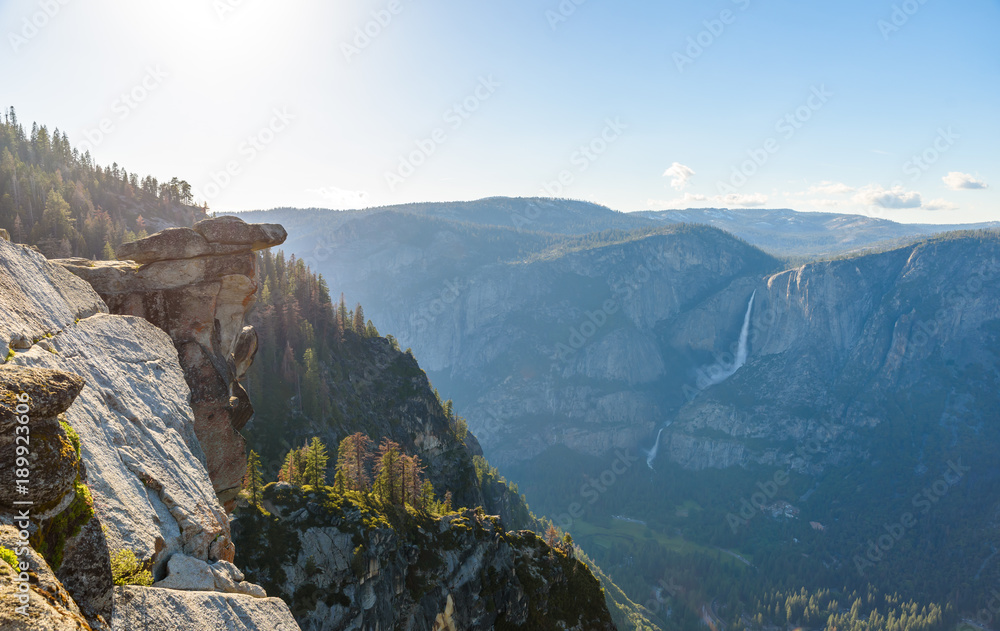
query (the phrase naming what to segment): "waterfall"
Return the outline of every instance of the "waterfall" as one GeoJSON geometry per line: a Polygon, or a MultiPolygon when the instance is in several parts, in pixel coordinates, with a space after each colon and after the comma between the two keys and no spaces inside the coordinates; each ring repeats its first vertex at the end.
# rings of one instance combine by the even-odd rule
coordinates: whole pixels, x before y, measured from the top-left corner
{"type": "Polygon", "coordinates": [[[730,375],[734,373],[746,363],[747,356],[748,352],[747,347],[752,310],[756,292],[755,289],[751,296],[747,309],[741,331],[738,343],[738,347],[732,372],[730,375]]]}
{"type": "Polygon", "coordinates": [[[748,342],[752,310],[756,293],[754,289],[748,304],[740,334],[734,359],[731,365],[721,362],[699,369],[698,390],[702,389],[721,383],[737,372],[746,362],[748,354],[748,342]]]}
{"type": "MultiPolygon", "coordinates": [[[[754,290],[749,301],[741,329],[734,360],[731,364],[717,363],[699,370],[700,377],[698,385],[700,390],[722,382],[737,372],[746,363],[748,356],[748,343],[752,312],[756,291],[754,290]]],[[[659,431],[656,437],[656,441],[653,446],[647,453],[647,465],[653,470],[653,464],[657,456],[661,437],[663,430],[670,426],[671,422],[667,422],[659,431]]]]}
{"type": "Polygon", "coordinates": [[[653,463],[657,455],[661,435],[665,428],[665,427],[660,429],[657,435],[656,440],[653,447],[647,454],[647,464],[650,469],[653,469],[653,463]]]}

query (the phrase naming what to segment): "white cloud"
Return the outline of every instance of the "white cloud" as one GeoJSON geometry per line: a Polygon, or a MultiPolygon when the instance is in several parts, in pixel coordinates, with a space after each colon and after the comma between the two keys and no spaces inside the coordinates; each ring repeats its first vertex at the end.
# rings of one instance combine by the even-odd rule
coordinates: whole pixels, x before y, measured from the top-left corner
{"type": "Polygon", "coordinates": [[[941,179],[949,189],[956,190],[979,189],[985,189],[989,187],[984,181],[977,179],[972,175],[959,172],[950,172],[941,179]]]}
{"type": "Polygon", "coordinates": [[[926,210],[956,210],[958,206],[943,199],[934,199],[936,200],[931,200],[923,204],[922,208],[926,210]]]}
{"type": "Polygon", "coordinates": [[[858,190],[857,194],[852,198],[855,203],[865,206],[877,206],[891,209],[920,208],[922,204],[922,198],[919,192],[907,191],[901,186],[895,186],[889,190],[876,185],[870,185],[858,190]]]}
{"type": "Polygon", "coordinates": [[[857,190],[855,188],[842,183],[836,182],[825,181],[817,185],[810,187],[806,193],[812,195],[840,195],[853,193],[857,190]]]}
{"type": "Polygon", "coordinates": [[[683,190],[688,184],[690,179],[695,173],[691,168],[678,162],[675,162],[664,172],[663,177],[670,177],[672,187],[677,190],[683,190]]]}
{"type": "Polygon", "coordinates": [[[689,208],[695,206],[703,206],[707,204],[714,206],[731,207],[759,207],[767,203],[768,199],[767,195],[757,193],[753,194],[740,194],[736,193],[711,196],[700,194],[685,193],[683,197],[670,200],[663,200],[649,199],[646,204],[651,207],[674,208],[689,208]]]}
{"type": "Polygon", "coordinates": [[[763,194],[740,194],[734,193],[715,197],[728,205],[747,207],[756,207],[763,206],[768,200],[768,196],[763,194]]]}
{"type": "Polygon", "coordinates": [[[844,205],[843,201],[830,199],[809,199],[802,202],[807,205],[812,205],[817,207],[834,208],[840,207],[844,205]]]}
{"type": "Polygon", "coordinates": [[[369,205],[369,195],[367,191],[353,191],[345,190],[334,187],[321,187],[317,189],[308,189],[307,192],[314,193],[323,198],[333,209],[355,209],[364,208],[369,205]]]}

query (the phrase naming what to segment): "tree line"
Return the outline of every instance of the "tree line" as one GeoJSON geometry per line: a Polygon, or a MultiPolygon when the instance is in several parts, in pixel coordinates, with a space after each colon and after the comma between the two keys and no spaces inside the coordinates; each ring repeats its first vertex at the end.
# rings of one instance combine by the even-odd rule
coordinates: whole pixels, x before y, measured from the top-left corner
{"type": "Polygon", "coordinates": [[[51,131],[44,125],[32,124],[30,131],[26,131],[12,106],[3,112],[0,124],[0,228],[5,228],[15,242],[38,245],[46,255],[114,259],[114,249],[122,243],[141,238],[153,229],[154,220],[161,220],[172,225],[189,225],[207,216],[207,206],[194,207],[190,183],[175,177],[163,182],[150,175],[142,176],[117,164],[101,166],[95,163],[89,151],[82,153],[71,146],[68,134],[56,128],[51,131]]]}
{"type": "MultiPolygon", "coordinates": [[[[424,477],[425,469],[418,456],[407,455],[397,443],[385,437],[377,446],[366,434],[358,432],[343,439],[338,448],[335,473],[332,487],[339,494],[356,493],[387,505],[402,507],[409,506],[430,513],[439,514],[451,511],[451,492],[447,492],[443,501],[437,501],[433,484],[424,477]]],[[[307,445],[287,451],[277,477],[277,481],[299,486],[326,487],[329,456],[325,445],[319,437],[314,437],[307,445]]],[[[254,506],[260,506],[265,485],[259,455],[251,449],[243,482],[244,495],[254,506]]]]}

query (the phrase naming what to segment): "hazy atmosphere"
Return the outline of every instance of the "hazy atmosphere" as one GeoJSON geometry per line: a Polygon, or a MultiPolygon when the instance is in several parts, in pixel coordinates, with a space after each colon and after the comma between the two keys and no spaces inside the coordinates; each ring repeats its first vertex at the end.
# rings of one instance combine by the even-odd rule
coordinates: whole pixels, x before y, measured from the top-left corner
{"type": "Polygon", "coordinates": [[[90,148],[95,159],[153,173],[185,172],[201,200],[220,212],[280,206],[352,208],[412,202],[472,199],[494,195],[564,197],[592,201],[623,211],[696,207],[752,207],[859,213],[906,222],[956,223],[996,220],[1000,91],[1000,41],[995,36],[1000,4],[991,0],[815,3],[745,0],[669,3],[575,1],[480,3],[363,2],[341,7],[323,3],[282,4],[260,0],[178,0],[170,3],[7,0],[0,7],[0,20],[9,31],[0,59],[5,74],[0,94],[25,112],[67,132],[74,147],[90,148]]]}
{"type": "Polygon", "coordinates": [[[1000,631],[1000,0],[695,1],[588,0],[285,2],[258,0],[0,0],[0,439],[0,631],[1000,631]]]}

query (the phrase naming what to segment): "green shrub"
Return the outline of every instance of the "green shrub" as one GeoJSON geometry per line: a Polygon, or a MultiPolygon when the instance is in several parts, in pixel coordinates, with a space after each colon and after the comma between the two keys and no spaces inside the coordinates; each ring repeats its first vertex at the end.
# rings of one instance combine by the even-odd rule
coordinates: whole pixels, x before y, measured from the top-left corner
{"type": "Polygon", "coordinates": [[[66,432],[70,441],[74,448],[78,457],[81,457],[81,442],[78,434],[67,422],[60,420],[60,424],[66,432]]]}
{"type": "Polygon", "coordinates": [[[0,546],[0,558],[17,571],[16,570],[19,563],[18,558],[15,553],[11,550],[5,547],[0,546]]]}
{"type": "Polygon", "coordinates": [[[43,556],[54,572],[61,566],[64,547],[67,540],[77,535],[83,527],[94,515],[93,499],[88,488],[78,478],[74,483],[75,497],[67,508],[52,518],[41,523],[38,530],[29,538],[29,542],[36,551],[43,556]]]}
{"type": "Polygon", "coordinates": [[[151,573],[137,558],[133,550],[123,549],[114,553],[111,558],[111,563],[114,585],[119,586],[129,585],[150,586],[153,582],[153,578],[151,573]]]}

